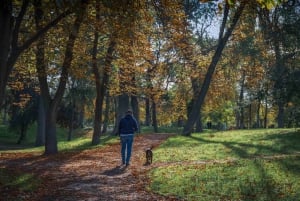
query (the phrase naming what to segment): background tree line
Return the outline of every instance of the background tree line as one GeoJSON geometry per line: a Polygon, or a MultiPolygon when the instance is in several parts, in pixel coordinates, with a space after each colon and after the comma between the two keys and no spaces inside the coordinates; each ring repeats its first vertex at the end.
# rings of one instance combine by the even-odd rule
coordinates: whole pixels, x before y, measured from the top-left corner
{"type": "Polygon", "coordinates": [[[4,0],[0,6],[0,47],[0,103],[2,111],[2,123],[9,122],[11,127],[20,131],[19,143],[25,136],[28,125],[33,122],[37,122],[36,146],[45,145],[45,154],[57,153],[56,123],[69,128],[68,139],[72,140],[72,129],[89,125],[93,126],[92,144],[99,144],[101,134],[107,132],[108,125],[114,125],[112,135],[117,132],[116,125],[123,114],[130,106],[141,125],[152,126],[155,132],[159,132],[159,125],[175,125],[183,127],[183,134],[188,135],[195,130],[200,131],[206,126],[206,122],[212,122],[213,128],[258,128],[272,126],[285,127],[298,126],[300,117],[299,96],[300,71],[299,58],[300,2],[291,0],[285,1],[203,1],[193,0],[177,1],[143,0],[101,1],[92,0],[56,1],[27,0],[19,1],[4,0]]]}

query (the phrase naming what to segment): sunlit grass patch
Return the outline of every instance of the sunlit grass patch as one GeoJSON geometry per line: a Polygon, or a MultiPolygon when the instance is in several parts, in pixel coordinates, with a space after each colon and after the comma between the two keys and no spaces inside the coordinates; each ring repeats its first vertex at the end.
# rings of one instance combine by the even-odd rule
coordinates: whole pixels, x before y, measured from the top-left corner
{"type": "Polygon", "coordinates": [[[154,163],[162,163],[170,165],[154,169],[150,174],[151,182],[150,188],[160,194],[176,196],[185,200],[199,200],[203,201],[218,200],[249,200],[264,201],[279,200],[288,201],[299,200],[300,194],[300,132],[294,129],[259,129],[255,130],[243,130],[203,133],[195,133],[188,137],[178,135],[170,138],[159,147],[154,150],[154,163]]]}
{"type": "Polygon", "coordinates": [[[252,160],[248,159],[243,159],[235,162],[221,163],[215,163],[191,165],[180,165],[154,169],[151,173],[152,182],[150,188],[160,194],[176,196],[188,200],[201,200],[205,201],[216,200],[257,200],[266,201],[277,200],[296,201],[300,196],[300,175],[298,170],[300,167],[300,157],[292,157],[273,160],[261,159],[252,160]]]}
{"type": "Polygon", "coordinates": [[[191,161],[192,160],[208,160],[234,158],[251,158],[263,155],[270,155],[286,153],[286,154],[300,151],[300,133],[292,129],[273,129],[269,130],[265,129],[257,130],[241,130],[220,132],[199,134],[197,133],[187,137],[178,135],[169,139],[158,148],[153,151],[155,155],[154,160],[158,162],[191,161]]]}

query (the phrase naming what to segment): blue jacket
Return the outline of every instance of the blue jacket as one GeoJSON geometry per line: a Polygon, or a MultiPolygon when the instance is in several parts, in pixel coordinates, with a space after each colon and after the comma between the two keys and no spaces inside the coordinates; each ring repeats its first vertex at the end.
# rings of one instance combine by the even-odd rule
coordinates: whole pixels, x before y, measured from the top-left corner
{"type": "Polygon", "coordinates": [[[119,128],[118,128],[120,136],[122,134],[134,134],[134,132],[138,130],[138,127],[136,119],[132,116],[133,115],[128,114],[126,116],[121,119],[119,124],[119,128]]]}

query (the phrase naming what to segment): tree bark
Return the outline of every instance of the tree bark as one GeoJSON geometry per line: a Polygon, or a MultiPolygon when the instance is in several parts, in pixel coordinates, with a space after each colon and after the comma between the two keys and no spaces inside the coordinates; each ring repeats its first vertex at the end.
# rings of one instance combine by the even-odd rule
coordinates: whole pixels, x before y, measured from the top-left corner
{"type": "Polygon", "coordinates": [[[6,86],[9,73],[9,69],[7,65],[12,37],[13,24],[14,22],[12,15],[12,1],[8,0],[4,0],[4,2],[1,2],[0,7],[0,48],[0,100],[0,108],[2,108],[3,102],[4,104],[6,86]]]}
{"type": "Polygon", "coordinates": [[[35,146],[41,146],[45,145],[45,143],[46,119],[45,107],[44,106],[43,99],[40,95],[39,99],[38,112],[37,126],[37,130],[35,146]]]}
{"type": "Polygon", "coordinates": [[[245,105],[244,100],[244,92],[245,80],[246,74],[244,70],[242,72],[242,77],[240,83],[240,92],[238,102],[238,117],[239,117],[237,122],[238,122],[237,128],[242,129],[245,127],[244,116],[244,109],[245,105]]]}
{"type": "Polygon", "coordinates": [[[118,134],[118,125],[121,119],[125,114],[127,110],[128,110],[130,105],[129,102],[130,104],[129,96],[126,94],[124,93],[118,96],[118,98],[117,103],[118,101],[117,105],[116,118],[114,130],[112,134],[114,135],[118,134]]]}
{"type": "Polygon", "coordinates": [[[107,129],[109,121],[109,117],[110,105],[111,105],[110,103],[110,99],[108,91],[106,92],[105,101],[105,106],[104,117],[103,126],[102,133],[106,133],[107,131],[107,129]]]}
{"type": "Polygon", "coordinates": [[[92,144],[95,145],[99,144],[100,143],[101,127],[101,118],[102,112],[101,114],[102,107],[101,100],[101,96],[103,96],[103,94],[101,94],[101,81],[100,74],[98,69],[97,60],[97,50],[99,34],[98,33],[96,29],[94,36],[93,49],[92,58],[93,62],[92,66],[93,70],[93,72],[95,79],[96,93],[96,97],[94,115],[94,127],[92,140],[92,144]]]}
{"type": "Polygon", "coordinates": [[[157,119],[156,104],[155,102],[152,98],[152,108],[151,106],[152,110],[152,125],[155,133],[158,133],[158,126],[157,119]]]}
{"type": "Polygon", "coordinates": [[[266,93],[265,100],[265,104],[264,109],[265,107],[264,111],[265,109],[264,116],[264,128],[267,128],[268,127],[267,122],[268,124],[268,97],[266,93]]]}
{"type": "Polygon", "coordinates": [[[145,117],[145,126],[150,126],[151,118],[150,107],[150,103],[149,98],[146,97],[145,102],[145,114],[146,112],[145,117]]]}
{"type": "MultiPolygon", "coordinates": [[[[140,122],[139,106],[139,103],[137,97],[138,96],[133,95],[132,97],[131,95],[131,107],[133,111],[133,113],[137,121],[138,122],[140,122]]],[[[138,123],[138,132],[139,130],[140,132],[140,127],[138,123]]]]}
{"type": "Polygon", "coordinates": [[[111,63],[113,59],[113,55],[114,49],[116,44],[114,40],[114,36],[112,36],[109,46],[107,50],[104,66],[102,73],[103,73],[103,79],[101,82],[100,74],[98,69],[97,60],[97,51],[98,37],[98,33],[96,30],[95,35],[93,51],[93,70],[95,78],[97,94],[96,99],[95,111],[94,124],[94,131],[92,139],[92,144],[95,145],[99,144],[100,142],[101,131],[102,123],[103,103],[107,88],[107,86],[109,79],[109,74],[111,63]]]}

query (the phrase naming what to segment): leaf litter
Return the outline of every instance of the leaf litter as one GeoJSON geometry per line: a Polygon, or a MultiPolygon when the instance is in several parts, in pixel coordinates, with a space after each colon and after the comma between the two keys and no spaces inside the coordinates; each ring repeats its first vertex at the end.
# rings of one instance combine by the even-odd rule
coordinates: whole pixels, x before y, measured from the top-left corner
{"type": "Polygon", "coordinates": [[[120,147],[120,143],[111,144],[101,148],[94,149],[75,152],[63,152],[53,156],[48,156],[24,153],[4,154],[0,154],[0,168],[4,168],[13,172],[21,172],[33,174],[37,178],[41,180],[39,187],[33,192],[21,191],[17,189],[11,189],[3,188],[0,184],[0,201],[20,200],[27,201],[69,201],[74,200],[81,201],[123,201],[127,200],[134,201],[146,200],[167,201],[174,201],[179,199],[172,197],[168,197],[156,194],[148,190],[148,186],[150,181],[147,174],[150,169],[154,167],[153,165],[145,166],[145,149],[151,146],[156,147],[172,135],[170,134],[147,134],[139,135],[135,137],[131,163],[129,167],[125,167],[121,166],[120,147]]]}

